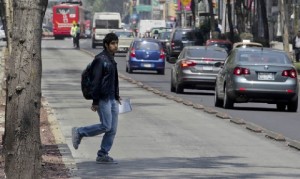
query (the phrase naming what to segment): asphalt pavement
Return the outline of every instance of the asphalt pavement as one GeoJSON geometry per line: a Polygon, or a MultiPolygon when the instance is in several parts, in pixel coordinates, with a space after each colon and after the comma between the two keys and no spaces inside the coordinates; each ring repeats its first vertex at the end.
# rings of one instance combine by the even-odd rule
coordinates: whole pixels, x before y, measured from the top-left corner
{"type": "Polygon", "coordinates": [[[91,59],[90,55],[79,50],[67,49],[56,50],[43,48],[43,76],[42,83],[43,94],[48,103],[50,118],[58,142],[66,163],[72,170],[74,178],[165,178],[273,178],[300,178],[300,168],[299,151],[287,146],[286,141],[270,139],[273,135],[268,135],[260,130],[253,124],[246,124],[237,119],[233,120],[224,114],[220,114],[199,104],[194,104],[177,97],[164,94],[150,87],[126,77],[126,74],[120,74],[120,93],[123,98],[130,98],[132,103],[133,111],[129,113],[120,114],[118,132],[110,155],[118,161],[118,165],[100,165],[95,163],[96,153],[99,147],[101,136],[92,137],[83,139],[78,150],[73,149],[71,139],[71,128],[75,126],[89,125],[98,122],[97,115],[89,110],[90,102],[83,99],[80,89],[80,72],[91,59]],[[60,68],[61,63],[67,65],[60,68]]]}

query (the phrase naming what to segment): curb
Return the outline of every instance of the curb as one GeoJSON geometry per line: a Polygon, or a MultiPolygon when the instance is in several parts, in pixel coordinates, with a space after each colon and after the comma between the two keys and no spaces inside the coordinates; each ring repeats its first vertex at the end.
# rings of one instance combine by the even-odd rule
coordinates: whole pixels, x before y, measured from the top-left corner
{"type": "Polygon", "coordinates": [[[66,167],[67,168],[68,168],[70,172],[69,171],[70,176],[74,179],[74,177],[78,178],[79,177],[75,176],[75,171],[78,170],[76,163],[72,155],[72,153],[66,142],[65,138],[61,131],[60,126],[56,117],[54,113],[54,111],[50,106],[48,102],[45,97],[43,97],[42,104],[45,109],[47,112],[48,120],[50,127],[52,133],[55,139],[55,143],[56,143],[61,154],[62,160],[66,167]]]}

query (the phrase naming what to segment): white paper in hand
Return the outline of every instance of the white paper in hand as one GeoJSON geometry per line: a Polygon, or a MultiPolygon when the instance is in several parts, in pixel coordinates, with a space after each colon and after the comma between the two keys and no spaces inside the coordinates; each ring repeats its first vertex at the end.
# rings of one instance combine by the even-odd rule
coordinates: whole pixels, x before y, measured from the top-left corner
{"type": "Polygon", "coordinates": [[[129,112],[133,111],[132,110],[131,103],[129,98],[125,99],[123,99],[121,100],[121,104],[119,104],[119,114],[129,112]]]}

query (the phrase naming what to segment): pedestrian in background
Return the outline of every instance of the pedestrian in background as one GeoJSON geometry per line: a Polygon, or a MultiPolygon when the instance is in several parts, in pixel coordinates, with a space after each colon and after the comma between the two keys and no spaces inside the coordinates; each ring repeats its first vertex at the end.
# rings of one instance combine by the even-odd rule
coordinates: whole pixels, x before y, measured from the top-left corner
{"type": "Polygon", "coordinates": [[[72,36],[73,40],[73,47],[76,47],[76,31],[77,27],[76,22],[73,22],[73,26],[71,28],[70,35],[72,36]]]}
{"type": "Polygon", "coordinates": [[[118,36],[113,33],[108,33],[103,40],[103,46],[104,50],[99,54],[95,56],[95,60],[92,64],[93,72],[93,87],[92,94],[93,102],[91,108],[92,111],[97,111],[99,117],[100,123],[88,126],[80,127],[72,127],[72,140],[74,148],[77,149],[83,137],[90,137],[105,133],[104,134],[100,147],[97,153],[96,163],[116,163],[113,158],[108,155],[113,143],[117,130],[118,120],[119,106],[121,99],[119,95],[119,84],[118,77],[117,64],[114,59],[114,55],[117,51],[118,47],[118,36]]]}
{"type": "Polygon", "coordinates": [[[292,44],[296,60],[296,62],[299,62],[300,54],[300,32],[299,30],[297,34],[293,39],[292,44]]]}
{"type": "Polygon", "coordinates": [[[81,30],[80,31],[80,26],[81,25],[77,24],[76,31],[76,41],[75,39],[76,43],[76,48],[80,49],[78,48],[80,48],[80,43],[79,42],[80,38],[80,34],[81,30]]]}

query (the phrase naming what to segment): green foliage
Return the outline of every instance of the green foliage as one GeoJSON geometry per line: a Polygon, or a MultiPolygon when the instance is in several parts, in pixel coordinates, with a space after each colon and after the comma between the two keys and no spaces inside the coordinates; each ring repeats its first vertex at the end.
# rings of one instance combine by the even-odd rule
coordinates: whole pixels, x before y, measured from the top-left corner
{"type": "Polygon", "coordinates": [[[300,63],[298,62],[299,63],[294,63],[294,67],[295,66],[297,70],[299,75],[300,75],[300,63]]]}
{"type": "Polygon", "coordinates": [[[124,2],[128,2],[128,0],[85,0],[83,3],[86,8],[89,9],[93,12],[118,12],[123,13],[123,4],[124,2]]]}

